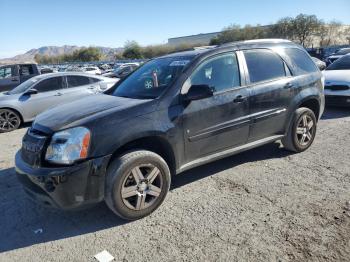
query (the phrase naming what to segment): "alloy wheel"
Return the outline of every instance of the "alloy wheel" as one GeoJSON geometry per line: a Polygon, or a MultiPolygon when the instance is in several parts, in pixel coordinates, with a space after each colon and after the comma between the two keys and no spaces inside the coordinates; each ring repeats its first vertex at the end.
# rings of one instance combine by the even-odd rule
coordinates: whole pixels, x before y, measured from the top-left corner
{"type": "Polygon", "coordinates": [[[160,195],[161,194],[163,181],[161,172],[157,167],[151,164],[147,164],[134,167],[126,177],[122,185],[121,195],[123,202],[129,209],[136,210],[142,210],[147,208],[154,204],[160,195]]]}
{"type": "Polygon", "coordinates": [[[10,110],[5,109],[1,109],[3,110],[0,110],[0,132],[8,132],[18,128],[20,124],[20,120],[17,114],[10,110]]]}
{"type": "Polygon", "coordinates": [[[310,115],[304,114],[299,120],[297,124],[296,133],[297,140],[300,145],[304,147],[305,146],[312,142],[314,134],[314,127],[315,125],[313,120],[310,115]]]}

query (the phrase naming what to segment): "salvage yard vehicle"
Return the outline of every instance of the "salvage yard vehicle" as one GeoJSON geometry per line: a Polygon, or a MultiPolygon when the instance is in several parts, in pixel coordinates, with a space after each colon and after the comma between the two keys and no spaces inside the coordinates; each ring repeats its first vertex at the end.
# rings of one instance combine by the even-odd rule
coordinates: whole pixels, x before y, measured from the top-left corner
{"type": "Polygon", "coordinates": [[[325,96],[327,105],[338,106],[346,106],[346,107],[350,106],[350,54],[348,54],[339,59],[333,63],[328,67],[326,69],[323,73],[325,78],[325,96]]]}
{"type": "Polygon", "coordinates": [[[256,40],[225,44],[214,48],[175,53],[151,60],[119,82],[105,94],[96,95],[54,108],[39,115],[24,137],[22,147],[16,154],[15,161],[17,175],[29,196],[41,203],[63,209],[79,208],[105,200],[111,210],[124,219],[133,220],[149,215],[161,205],[170,187],[171,176],[200,165],[269,143],[281,140],[285,148],[294,152],[301,152],[309,148],[314,141],[317,123],[324,110],[323,77],[315,64],[303,48],[287,40],[256,40]]]}
{"type": "Polygon", "coordinates": [[[350,48],[342,48],[340,49],[336,52],[332,54],[325,59],[326,64],[329,65],[336,61],[338,59],[350,53],[350,48]]]}
{"type": "Polygon", "coordinates": [[[36,116],[47,109],[57,105],[73,101],[85,96],[105,91],[116,83],[117,80],[98,76],[94,76],[82,73],[53,73],[36,76],[30,79],[10,91],[0,94],[0,133],[12,131],[16,129],[23,123],[33,121],[36,116]]]}
{"type": "Polygon", "coordinates": [[[8,65],[0,66],[0,93],[3,92],[11,90],[22,83],[31,78],[40,74],[40,72],[36,64],[11,64],[13,65],[8,65]]]}

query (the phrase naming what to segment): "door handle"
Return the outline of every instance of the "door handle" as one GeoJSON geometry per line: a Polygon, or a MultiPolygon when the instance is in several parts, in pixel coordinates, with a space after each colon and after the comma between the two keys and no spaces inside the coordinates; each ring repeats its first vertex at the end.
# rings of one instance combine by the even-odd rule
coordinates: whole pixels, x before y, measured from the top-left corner
{"type": "Polygon", "coordinates": [[[235,103],[240,103],[245,101],[243,100],[247,99],[241,95],[238,95],[238,97],[237,95],[233,101],[235,103]]]}
{"type": "Polygon", "coordinates": [[[15,78],[12,78],[11,81],[14,81],[12,82],[19,81],[15,78]]]}
{"type": "Polygon", "coordinates": [[[62,96],[63,94],[59,92],[54,95],[56,96],[62,96]]]}
{"type": "Polygon", "coordinates": [[[294,87],[292,83],[288,83],[283,87],[286,89],[293,88],[294,87]]]}

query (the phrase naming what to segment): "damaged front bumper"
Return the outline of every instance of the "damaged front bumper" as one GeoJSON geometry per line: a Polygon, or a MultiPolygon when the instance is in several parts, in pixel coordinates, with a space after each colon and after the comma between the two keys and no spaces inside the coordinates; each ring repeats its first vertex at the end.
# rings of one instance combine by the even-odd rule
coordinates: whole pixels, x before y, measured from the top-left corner
{"type": "Polygon", "coordinates": [[[25,190],[32,199],[45,205],[62,209],[74,209],[101,202],[104,197],[105,176],[110,157],[110,155],[92,159],[83,162],[72,166],[56,167],[43,167],[35,168],[27,164],[22,158],[20,150],[16,155],[15,160],[15,167],[18,179],[23,185],[25,190]]]}

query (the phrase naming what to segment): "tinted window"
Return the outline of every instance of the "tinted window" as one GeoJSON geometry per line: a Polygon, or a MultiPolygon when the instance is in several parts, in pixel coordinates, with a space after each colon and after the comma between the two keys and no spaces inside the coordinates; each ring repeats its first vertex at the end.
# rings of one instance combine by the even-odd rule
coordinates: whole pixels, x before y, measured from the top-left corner
{"type": "Polygon", "coordinates": [[[4,79],[9,78],[12,76],[11,69],[11,67],[2,67],[4,68],[0,68],[0,79],[4,79]]]}
{"type": "Polygon", "coordinates": [[[292,67],[292,71],[297,75],[301,75],[315,72],[319,71],[317,67],[310,57],[309,57],[307,53],[299,49],[295,48],[286,48],[284,51],[290,61],[290,63],[292,67]]]}
{"type": "Polygon", "coordinates": [[[326,70],[350,70],[350,55],[347,55],[337,60],[328,67],[327,68],[326,70]]]}
{"type": "Polygon", "coordinates": [[[67,78],[68,88],[81,86],[90,84],[90,81],[88,77],[80,76],[67,76],[67,78]]]}
{"type": "Polygon", "coordinates": [[[275,79],[286,76],[285,65],[282,59],[278,55],[271,51],[267,50],[249,50],[244,52],[245,58],[246,60],[250,78],[250,82],[253,83],[270,80],[275,79]]]}
{"type": "Polygon", "coordinates": [[[54,77],[42,81],[33,87],[39,91],[37,92],[44,92],[57,90],[62,88],[62,78],[60,77],[54,77]]]}
{"type": "Polygon", "coordinates": [[[34,74],[34,71],[32,66],[30,65],[21,65],[20,68],[20,75],[22,76],[26,76],[34,74]]]}
{"type": "Polygon", "coordinates": [[[194,85],[207,85],[213,89],[213,91],[220,91],[231,88],[235,87],[240,86],[240,81],[239,70],[236,54],[232,53],[218,56],[210,59],[201,64],[195,71],[192,75],[189,80],[190,81],[189,86],[194,85]]]}

